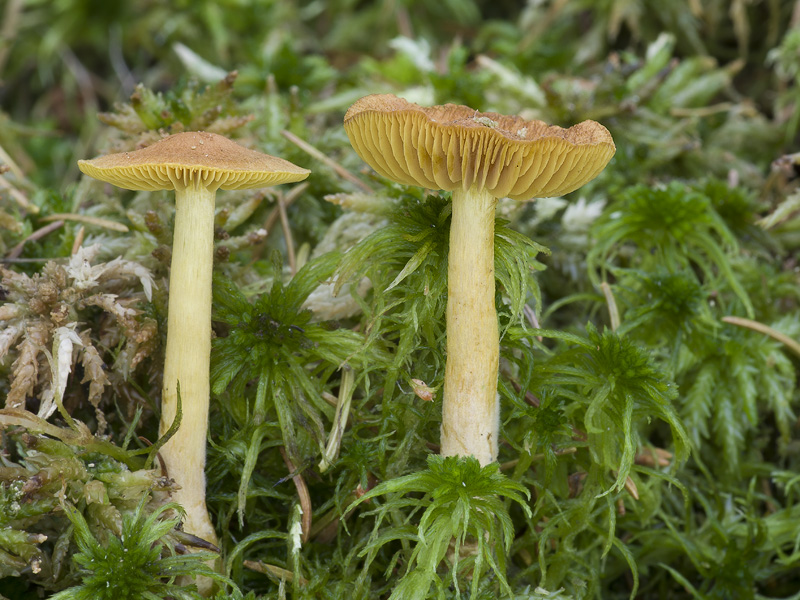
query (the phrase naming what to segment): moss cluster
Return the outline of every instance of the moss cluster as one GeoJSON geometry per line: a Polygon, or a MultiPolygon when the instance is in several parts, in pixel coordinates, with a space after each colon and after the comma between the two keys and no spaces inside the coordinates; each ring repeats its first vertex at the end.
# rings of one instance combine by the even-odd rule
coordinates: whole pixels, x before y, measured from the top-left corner
{"type": "Polygon", "coordinates": [[[0,599],[126,597],[199,598],[195,577],[215,580],[217,600],[380,598],[457,599],[788,598],[800,589],[798,408],[800,193],[796,149],[800,127],[800,35],[791,3],[676,0],[661,3],[481,0],[179,2],[10,2],[0,24],[0,599]],[[438,457],[446,349],[447,261],[451,197],[390,183],[367,169],[348,144],[341,118],[356,98],[387,91],[426,105],[450,102],[564,126],[591,118],[608,127],[618,148],[613,162],[598,178],[567,198],[498,204],[494,242],[500,353],[500,437],[498,462],[482,468],[474,461],[438,457]],[[217,549],[181,531],[181,510],[169,501],[175,485],[160,469],[158,428],[174,211],[163,194],[123,192],[79,176],[75,160],[150,143],[170,133],[196,129],[218,132],[314,171],[306,183],[264,191],[220,192],[215,219],[212,392],[206,475],[208,505],[221,542],[217,549]]]}

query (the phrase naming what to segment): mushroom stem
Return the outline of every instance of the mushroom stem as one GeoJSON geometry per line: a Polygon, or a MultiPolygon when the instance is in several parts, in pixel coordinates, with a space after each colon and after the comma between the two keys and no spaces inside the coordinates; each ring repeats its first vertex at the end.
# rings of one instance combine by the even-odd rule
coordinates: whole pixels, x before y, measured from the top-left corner
{"type": "Polygon", "coordinates": [[[496,393],[499,361],[498,325],[495,304],[494,249],[494,226],[496,198],[483,189],[473,187],[465,191],[458,187],[453,193],[448,268],[447,347],[441,439],[441,455],[446,456],[475,456],[483,466],[497,460],[498,447],[499,413],[496,393]]]}
{"type": "Polygon", "coordinates": [[[209,399],[209,367],[211,343],[211,301],[213,254],[215,189],[208,190],[201,183],[176,181],[176,209],[170,281],[167,339],[159,435],[166,433],[175,418],[177,410],[177,386],[180,382],[182,410],[181,424],[177,432],[162,448],[161,453],[169,473],[181,487],[172,497],[186,510],[185,531],[217,545],[217,537],[207,511],[205,500],[205,465],[209,399]]]}

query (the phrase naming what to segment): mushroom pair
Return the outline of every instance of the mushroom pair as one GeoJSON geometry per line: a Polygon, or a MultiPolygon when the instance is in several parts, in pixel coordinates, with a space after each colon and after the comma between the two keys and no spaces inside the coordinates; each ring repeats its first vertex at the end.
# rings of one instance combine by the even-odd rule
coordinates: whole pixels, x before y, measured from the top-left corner
{"type": "Polygon", "coordinates": [[[448,262],[447,337],[441,442],[441,455],[475,456],[482,465],[496,461],[498,452],[499,415],[497,388],[499,357],[499,333],[495,308],[494,239],[495,205],[502,196],[524,201],[537,197],[557,196],[571,192],[594,178],[604,169],[616,150],[609,131],[595,121],[586,121],[567,129],[494,113],[480,113],[468,107],[450,104],[424,108],[391,95],[371,95],[358,100],[345,114],[344,127],[357,154],[378,173],[398,183],[452,191],[452,211],[448,262]]]}
{"type": "Polygon", "coordinates": [[[79,167],[85,174],[125,189],[147,191],[176,190],[176,207],[170,279],[167,339],[159,435],[165,435],[176,417],[178,385],[182,404],[182,421],[177,431],[160,451],[169,474],[180,487],[173,497],[186,511],[184,530],[216,545],[217,537],[207,511],[205,500],[205,464],[209,398],[209,367],[211,344],[211,316],[215,197],[217,190],[253,189],[302,180],[311,172],[284,160],[247,149],[219,135],[202,132],[189,132],[172,135],[141,150],[109,155],[86,161],[79,161],[79,167]]]}
{"type": "MultiPolygon", "coordinates": [[[[453,201],[448,262],[447,349],[441,443],[442,455],[474,456],[484,465],[497,460],[499,415],[496,391],[499,359],[498,325],[494,302],[494,222],[497,199],[506,196],[518,200],[567,194],[594,178],[604,168],[616,150],[608,130],[589,120],[567,129],[450,104],[423,108],[390,95],[373,95],[360,99],[346,113],[344,127],[357,153],[380,174],[396,182],[453,192],[453,201]]],[[[162,450],[165,465],[180,487],[174,498],[186,509],[186,531],[215,543],[216,535],[205,505],[205,448],[208,417],[211,298],[215,190],[249,189],[303,180],[310,172],[286,161],[248,150],[216,134],[192,132],[172,135],[144,149],[78,162],[83,173],[126,189],[150,191],[173,188],[177,192],[160,435],[166,433],[175,418],[179,383],[183,409],[182,425],[162,450]]]]}

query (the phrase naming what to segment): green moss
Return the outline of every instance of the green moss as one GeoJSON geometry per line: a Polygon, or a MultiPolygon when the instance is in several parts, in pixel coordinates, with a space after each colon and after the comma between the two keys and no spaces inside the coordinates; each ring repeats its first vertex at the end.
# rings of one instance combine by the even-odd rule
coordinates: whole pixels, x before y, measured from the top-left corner
{"type": "Polygon", "coordinates": [[[238,589],[223,581],[218,600],[426,598],[792,598],[800,588],[797,537],[800,446],[797,441],[797,359],[779,338],[799,339],[797,133],[800,129],[799,38],[790,2],[633,2],[573,0],[557,3],[503,0],[366,2],[352,0],[146,3],[135,10],[121,2],[6,2],[0,31],[0,261],[0,400],[25,388],[27,413],[0,407],[0,595],[7,598],[102,597],[113,583],[127,584],[116,596],[195,597],[169,573],[206,573],[199,558],[182,554],[186,542],[166,508],[171,482],[158,471],[158,422],[172,207],[161,195],[113,191],[80,179],[75,160],[144,144],[173,131],[214,130],[313,170],[306,187],[219,194],[212,397],[207,468],[208,503],[221,540],[219,563],[238,589]],[[499,467],[437,457],[445,356],[449,198],[388,183],[368,170],[347,143],[341,116],[357,97],[390,91],[425,104],[454,102],[567,127],[589,117],[609,127],[618,150],[601,176],[565,199],[499,207],[495,238],[496,303],[501,334],[499,467]],[[339,237],[338,256],[315,248],[343,211],[323,197],[356,191],[381,210],[339,237]],[[54,334],[62,326],[78,334],[60,408],[46,420],[36,415],[53,382],[54,334]],[[320,282],[337,284],[350,307],[336,322],[306,311],[306,301],[320,282]],[[61,277],[80,240],[100,250],[91,268],[123,258],[100,277],[61,277]],[[285,130],[312,145],[331,162],[323,163],[281,134],[285,130]],[[129,232],[59,216],[65,213],[127,225],[129,232]],[[138,290],[144,272],[153,275],[152,301],[138,290]]]}

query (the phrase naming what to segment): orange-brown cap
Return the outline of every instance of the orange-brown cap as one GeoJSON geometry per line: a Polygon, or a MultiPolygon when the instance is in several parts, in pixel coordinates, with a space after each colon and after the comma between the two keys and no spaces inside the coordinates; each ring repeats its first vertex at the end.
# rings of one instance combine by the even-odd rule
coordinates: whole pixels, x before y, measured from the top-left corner
{"type": "Polygon", "coordinates": [[[204,132],[186,132],[171,135],[141,150],[108,155],[89,160],[78,161],[79,169],[87,175],[125,189],[148,191],[185,188],[192,184],[200,184],[212,190],[221,189],[226,190],[251,189],[304,180],[311,172],[285,160],[248,149],[220,135],[204,132]]]}
{"type": "Polygon", "coordinates": [[[598,175],[614,155],[616,148],[608,129],[593,121],[586,121],[566,129],[539,121],[527,121],[519,117],[479,112],[465,106],[449,104],[424,108],[391,95],[370,95],[359,100],[350,107],[345,116],[344,127],[354,148],[361,158],[382,175],[399,183],[446,190],[476,186],[485,188],[496,197],[508,197],[518,200],[561,195],[577,189],[598,175]]]}

